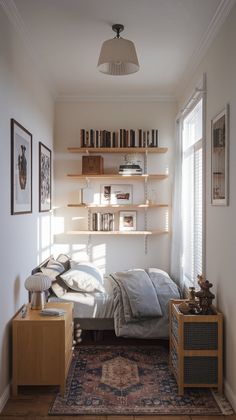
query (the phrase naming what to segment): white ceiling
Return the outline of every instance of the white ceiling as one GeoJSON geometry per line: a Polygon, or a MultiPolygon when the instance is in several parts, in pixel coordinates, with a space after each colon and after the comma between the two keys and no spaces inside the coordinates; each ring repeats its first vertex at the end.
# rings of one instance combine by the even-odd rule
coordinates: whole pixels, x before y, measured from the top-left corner
{"type": "Polygon", "coordinates": [[[8,8],[8,14],[15,15],[15,21],[20,33],[25,39],[26,43],[33,52],[57,97],[94,97],[163,97],[170,98],[175,96],[180,82],[190,72],[200,59],[231,8],[235,0],[13,0],[5,0],[5,9],[8,8]],[[131,40],[135,43],[140,65],[140,71],[134,74],[126,76],[110,76],[99,73],[96,67],[101,45],[103,41],[115,35],[110,26],[114,23],[120,23],[126,26],[122,36],[131,40]]]}

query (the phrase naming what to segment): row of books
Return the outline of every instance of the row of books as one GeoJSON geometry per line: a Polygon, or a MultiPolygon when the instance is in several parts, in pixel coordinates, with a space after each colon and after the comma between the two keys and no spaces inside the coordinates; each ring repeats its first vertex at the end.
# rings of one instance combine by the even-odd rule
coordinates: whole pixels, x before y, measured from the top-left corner
{"type": "Polygon", "coordinates": [[[90,130],[80,129],[80,141],[81,147],[92,148],[114,148],[135,147],[139,148],[148,147],[158,147],[158,129],[145,130],[141,129],[133,130],[121,129],[114,131],[88,129],[90,130]]]}
{"type": "Polygon", "coordinates": [[[114,213],[106,213],[96,212],[92,214],[92,230],[95,231],[114,231],[114,213]]]}

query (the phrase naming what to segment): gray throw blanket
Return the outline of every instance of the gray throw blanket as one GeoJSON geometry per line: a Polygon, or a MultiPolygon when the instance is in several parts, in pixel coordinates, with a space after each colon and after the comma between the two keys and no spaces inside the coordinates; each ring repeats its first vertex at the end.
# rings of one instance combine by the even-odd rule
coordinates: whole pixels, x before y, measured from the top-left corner
{"type": "Polygon", "coordinates": [[[145,270],[141,269],[136,269],[113,273],[108,277],[112,278],[114,298],[114,317],[115,331],[117,336],[125,336],[147,338],[164,337],[168,336],[168,303],[171,298],[180,298],[177,286],[170,278],[166,272],[154,268],[145,270]],[[157,326],[162,329],[156,332],[157,326]]]}

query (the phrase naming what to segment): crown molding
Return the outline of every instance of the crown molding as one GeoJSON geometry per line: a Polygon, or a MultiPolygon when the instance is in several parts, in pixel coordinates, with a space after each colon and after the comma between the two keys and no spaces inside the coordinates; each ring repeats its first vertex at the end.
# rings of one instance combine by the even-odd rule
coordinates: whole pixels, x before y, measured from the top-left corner
{"type": "Polygon", "coordinates": [[[176,102],[177,100],[175,96],[169,95],[161,95],[149,96],[145,95],[141,96],[140,95],[134,96],[102,96],[96,95],[98,96],[78,95],[58,95],[55,99],[56,102],[176,102]]]}
{"type": "Polygon", "coordinates": [[[198,46],[194,51],[184,72],[180,79],[180,83],[178,84],[179,88],[177,88],[175,93],[177,98],[178,98],[182,90],[183,86],[182,80],[188,82],[191,76],[194,72],[204,57],[206,53],[219,31],[229,14],[231,10],[235,4],[236,0],[221,0],[214,15],[211,20],[206,31],[202,37],[198,46]]]}
{"type": "Polygon", "coordinates": [[[45,84],[50,93],[54,100],[57,94],[52,88],[52,82],[51,84],[52,77],[46,72],[41,63],[43,62],[35,51],[31,42],[30,37],[22,18],[15,4],[14,0],[0,0],[0,5],[5,13],[16,32],[22,41],[27,51],[29,56],[33,62],[35,66],[35,71],[38,72],[41,79],[45,84]]]}

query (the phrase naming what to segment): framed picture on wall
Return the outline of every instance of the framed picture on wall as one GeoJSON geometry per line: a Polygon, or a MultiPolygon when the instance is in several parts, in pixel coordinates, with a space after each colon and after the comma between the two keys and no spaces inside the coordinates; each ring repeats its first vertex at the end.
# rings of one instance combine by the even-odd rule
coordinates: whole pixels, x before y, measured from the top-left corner
{"type": "Polygon", "coordinates": [[[44,143],[39,142],[39,211],[41,212],[45,212],[51,210],[51,150],[43,144],[44,143]]]}
{"type": "Polygon", "coordinates": [[[101,188],[101,204],[132,204],[132,185],[128,184],[112,184],[110,185],[102,185],[101,188]]]}
{"type": "Polygon", "coordinates": [[[28,213],[32,213],[32,134],[19,123],[15,120],[11,118],[11,213],[12,215],[28,213]]]}
{"type": "Polygon", "coordinates": [[[229,127],[228,129],[229,121],[229,104],[223,110],[212,119],[211,126],[211,201],[212,205],[228,205],[229,198],[228,183],[228,175],[229,167],[228,169],[229,127]]]}

